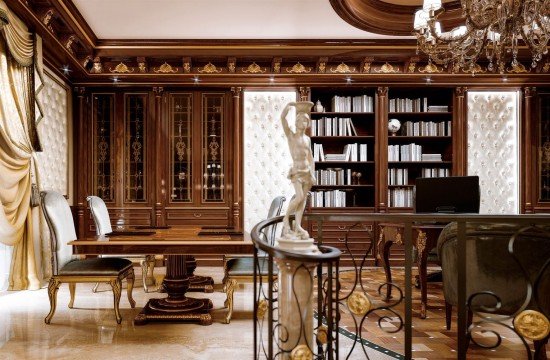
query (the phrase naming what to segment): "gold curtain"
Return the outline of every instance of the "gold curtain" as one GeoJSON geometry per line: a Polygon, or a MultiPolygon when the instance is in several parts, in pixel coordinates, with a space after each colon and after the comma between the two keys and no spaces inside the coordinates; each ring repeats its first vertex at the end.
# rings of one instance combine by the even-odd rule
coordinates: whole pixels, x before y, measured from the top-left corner
{"type": "MultiPolygon", "coordinates": [[[[31,175],[36,171],[33,160],[33,144],[36,140],[35,91],[37,87],[34,80],[36,62],[34,37],[20,20],[10,13],[4,1],[0,0],[0,26],[1,30],[0,43],[0,242],[14,247],[11,261],[9,284],[9,290],[34,289],[40,288],[39,270],[36,265],[33,235],[32,209],[30,205],[31,187],[31,175]]],[[[41,68],[37,73],[40,78],[41,68]]]]}

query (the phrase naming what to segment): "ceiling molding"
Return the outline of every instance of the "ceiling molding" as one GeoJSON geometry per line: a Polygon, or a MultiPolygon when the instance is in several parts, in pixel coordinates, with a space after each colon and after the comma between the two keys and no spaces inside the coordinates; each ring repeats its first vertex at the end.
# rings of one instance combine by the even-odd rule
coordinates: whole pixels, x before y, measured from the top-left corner
{"type": "MultiPolygon", "coordinates": [[[[419,6],[408,6],[392,4],[379,0],[329,0],[336,13],[344,20],[351,25],[362,30],[378,34],[397,36],[412,36],[414,15],[419,6]]],[[[445,12],[441,17],[443,26],[450,29],[463,23],[460,5],[460,1],[454,0],[444,4],[445,12]]]]}

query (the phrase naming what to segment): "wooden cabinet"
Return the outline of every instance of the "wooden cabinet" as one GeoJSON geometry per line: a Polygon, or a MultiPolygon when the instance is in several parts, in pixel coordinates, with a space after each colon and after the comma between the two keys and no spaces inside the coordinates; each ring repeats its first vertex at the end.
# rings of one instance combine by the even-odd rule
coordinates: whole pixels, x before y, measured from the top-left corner
{"type": "MultiPolygon", "coordinates": [[[[528,212],[543,213],[550,212],[550,89],[540,89],[535,95],[534,88],[526,88],[526,104],[533,104],[534,106],[534,115],[529,125],[532,133],[531,141],[531,145],[528,149],[525,163],[531,167],[533,171],[529,172],[533,177],[530,183],[526,181],[526,193],[532,195],[532,201],[533,207],[529,206],[528,212]],[[534,105],[531,101],[536,94],[536,100],[534,105]]],[[[528,203],[529,203],[529,196],[525,196],[528,203]]]]}
{"type": "Polygon", "coordinates": [[[76,160],[77,182],[77,215],[79,234],[93,234],[95,230],[85,199],[87,195],[97,195],[106,202],[114,226],[143,225],[147,226],[196,225],[238,226],[234,222],[233,191],[241,185],[232,183],[241,166],[230,155],[234,145],[231,136],[233,125],[231,96],[226,91],[163,91],[160,87],[153,90],[129,91],[117,89],[90,89],[78,96],[76,129],[77,137],[75,153],[84,155],[76,160]]]}

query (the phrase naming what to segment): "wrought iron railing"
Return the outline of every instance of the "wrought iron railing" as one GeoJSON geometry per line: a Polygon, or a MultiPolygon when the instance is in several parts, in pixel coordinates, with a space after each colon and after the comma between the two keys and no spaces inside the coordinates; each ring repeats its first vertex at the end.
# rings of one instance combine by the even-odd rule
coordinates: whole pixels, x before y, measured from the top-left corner
{"type": "MultiPolygon", "coordinates": [[[[550,215],[483,215],[461,214],[326,214],[308,213],[305,220],[315,224],[318,231],[314,237],[322,253],[314,255],[306,255],[287,252],[267,243],[262,235],[262,229],[282,221],[282,216],[266,220],[255,225],[251,235],[255,245],[254,310],[254,329],[255,359],[328,359],[369,358],[367,348],[378,348],[375,342],[367,340],[369,331],[366,320],[369,315],[376,314],[379,318],[377,331],[398,332],[405,338],[401,355],[390,352],[396,358],[413,359],[413,315],[411,278],[413,265],[413,228],[419,224],[455,223],[456,240],[456,294],[458,319],[456,325],[456,359],[466,359],[468,350],[473,348],[499,351],[502,337],[494,326],[499,325],[515,334],[524,346],[523,359],[545,359],[544,343],[548,341],[550,308],[550,215]],[[467,270],[473,260],[467,257],[467,250],[488,238],[486,231],[495,224],[500,224],[507,231],[496,231],[500,246],[504,246],[511,259],[520,270],[525,295],[519,307],[501,316],[493,316],[505,307],[501,300],[506,297],[489,289],[468,293],[467,270]],[[374,292],[367,292],[362,274],[367,271],[366,258],[374,252],[374,241],[360,251],[350,249],[347,236],[357,224],[388,223],[402,224],[405,253],[403,289],[395,283],[381,282],[374,292]],[[316,267],[309,280],[315,301],[313,340],[305,344],[288,344],[289,330],[280,323],[278,299],[282,291],[294,291],[295,287],[278,289],[276,260],[300,262],[303,267],[316,267]],[[342,290],[339,263],[341,252],[335,248],[323,245],[323,227],[325,223],[354,223],[342,231],[345,237],[344,246],[352,255],[355,275],[352,285],[342,290]],[[345,334],[353,339],[352,345],[340,346],[340,334],[345,334]],[[524,239],[538,238],[536,248],[526,249],[524,239]],[[389,331],[382,328],[382,321],[391,317],[395,325],[389,331]],[[494,341],[487,343],[476,338],[481,332],[491,336],[494,341]],[[350,320],[344,330],[338,326],[345,313],[350,320]],[[385,292],[390,286],[396,295],[389,301],[385,292]],[[530,251],[537,260],[525,262],[530,251]],[[469,313],[474,315],[474,321],[469,320],[469,313]],[[488,323],[494,327],[484,330],[488,323]]],[[[306,332],[304,322],[298,321],[300,332],[306,332]]],[[[374,233],[364,234],[374,239],[374,233]]],[[[298,312],[295,317],[304,318],[298,312]]],[[[519,290],[510,288],[510,292],[519,290]]]]}

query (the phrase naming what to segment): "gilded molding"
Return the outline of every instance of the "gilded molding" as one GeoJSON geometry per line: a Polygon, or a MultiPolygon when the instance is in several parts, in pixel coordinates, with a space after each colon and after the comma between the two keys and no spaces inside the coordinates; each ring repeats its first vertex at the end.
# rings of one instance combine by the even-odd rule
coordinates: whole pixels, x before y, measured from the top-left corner
{"type": "Polygon", "coordinates": [[[399,73],[400,71],[398,67],[394,68],[395,67],[387,62],[378,69],[375,69],[375,72],[378,73],[382,73],[386,74],[391,73],[399,73]]]}
{"type": "Polygon", "coordinates": [[[52,9],[48,9],[44,14],[42,18],[42,23],[52,32],[54,31],[51,25],[51,21],[53,18],[54,14],[54,10],[52,9]]]}
{"type": "MultiPolygon", "coordinates": [[[[430,61],[427,65],[423,67],[419,67],[419,72],[424,73],[440,73],[441,71],[441,70],[438,66],[434,64],[430,61]]],[[[411,71],[414,72],[414,71],[415,70],[411,71]]]]}
{"type": "Polygon", "coordinates": [[[385,87],[379,87],[377,88],[377,92],[379,96],[387,96],[388,92],[388,88],[387,86],[385,87]]]}
{"type": "Polygon", "coordinates": [[[426,247],[427,238],[427,234],[423,231],[422,230],[418,230],[418,234],[417,241],[416,245],[418,250],[418,257],[421,258],[423,254],[426,247]]]}
{"type": "Polygon", "coordinates": [[[318,64],[317,68],[317,72],[320,73],[325,73],[326,71],[326,62],[322,61],[321,60],[318,64]]]}
{"type": "Polygon", "coordinates": [[[550,62],[546,62],[543,67],[542,70],[544,73],[548,73],[548,72],[550,69],[550,62]]]}
{"type": "Polygon", "coordinates": [[[191,67],[191,58],[189,57],[184,57],[182,58],[183,66],[183,72],[187,74],[191,72],[192,68],[191,67]]]}
{"type": "Polygon", "coordinates": [[[74,35],[70,35],[66,40],[64,44],[64,46],[67,50],[73,54],[74,54],[74,50],[72,48],[73,43],[77,40],[77,39],[76,35],[72,34],[74,35]]]}
{"type": "Polygon", "coordinates": [[[265,73],[267,70],[265,67],[262,71],[262,69],[259,65],[254,62],[253,63],[249,65],[246,69],[245,71],[244,67],[241,71],[244,73],[256,74],[257,73],[265,73]]]}
{"type": "Polygon", "coordinates": [[[272,71],[275,75],[276,74],[280,73],[281,69],[281,66],[282,58],[278,57],[276,58],[274,58],[272,64],[272,71]]]}
{"type": "Polygon", "coordinates": [[[310,88],[308,87],[299,87],[300,99],[302,101],[307,101],[309,97],[310,92],[310,88]]]}
{"type": "Polygon", "coordinates": [[[468,88],[466,87],[457,87],[456,90],[456,95],[459,97],[464,97],[466,93],[468,88]]]}
{"type": "Polygon", "coordinates": [[[331,68],[330,71],[333,73],[354,73],[356,72],[356,68],[355,67],[351,67],[346,64],[343,62],[340,64],[335,68],[331,68]]]}
{"type": "Polygon", "coordinates": [[[364,73],[370,73],[371,69],[372,61],[373,63],[374,59],[373,57],[366,57],[362,60],[361,65],[361,72],[364,73]]]}
{"type": "Polygon", "coordinates": [[[531,70],[527,70],[525,66],[522,64],[518,62],[516,65],[512,65],[512,67],[507,68],[506,72],[511,73],[519,74],[522,73],[529,73],[530,71],[531,70]]]}
{"type": "Polygon", "coordinates": [[[536,87],[525,87],[524,89],[524,93],[526,97],[531,97],[536,95],[536,87]]]}
{"type": "Polygon", "coordinates": [[[482,68],[479,64],[475,64],[473,68],[471,69],[465,70],[467,69],[462,69],[462,72],[465,73],[475,73],[473,74],[482,73],[486,73],[487,71],[486,69],[482,68]]]}
{"type": "Polygon", "coordinates": [[[103,68],[100,57],[95,57],[93,61],[94,63],[92,68],[90,71],[90,72],[95,74],[99,74],[103,72],[103,68]]]}
{"type": "Polygon", "coordinates": [[[205,65],[202,69],[198,70],[199,73],[205,73],[210,74],[215,73],[219,73],[223,70],[217,68],[215,65],[210,62],[209,63],[205,65]]]}
{"type": "Polygon", "coordinates": [[[229,58],[228,59],[227,66],[229,74],[230,73],[235,73],[236,71],[236,59],[235,57],[231,57],[229,58]]]}
{"type": "Polygon", "coordinates": [[[178,69],[176,66],[175,68],[166,62],[165,63],[161,65],[158,69],[156,68],[154,68],[154,72],[157,73],[175,73],[179,70],[178,69]]]}
{"type": "Polygon", "coordinates": [[[148,72],[147,65],[145,58],[146,57],[139,57],[137,58],[138,66],[138,72],[141,73],[146,73],[148,72]]]}
{"type": "Polygon", "coordinates": [[[132,73],[134,72],[134,68],[130,68],[125,64],[122,62],[120,62],[114,69],[110,68],[109,69],[110,72],[113,73],[132,73]]]}
{"type": "Polygon", "coordinates": [[[302,64],[299,62],[298,62],[289,70],[290,69],[286,69],[287,73],[309,73],[313,70],[312,69],[311,67],[306,67],[302,64]]]}

